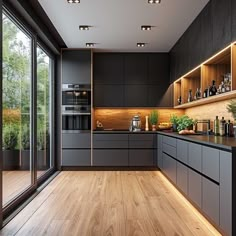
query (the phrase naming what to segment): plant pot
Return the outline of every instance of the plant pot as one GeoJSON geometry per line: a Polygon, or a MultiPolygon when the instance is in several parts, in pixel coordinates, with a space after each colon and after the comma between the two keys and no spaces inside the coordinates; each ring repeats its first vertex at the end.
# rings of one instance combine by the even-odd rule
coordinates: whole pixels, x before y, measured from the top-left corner
{"type": "Polygon", "coordinates": [[[157,130],[156,125],[152,125],[152,131],[156,131],[157,130]]]}
{"type": "Polygon", "coordinates": [[[21,150],[21,162],[20,169],[23,170],[30,170],[30,150],[21,150]]]}
{"type": "Polygon", "coordinates": [[[3,170],[18,170],[19,168],[19,150],[3,150],[3,170]]]}
{"type": "Polygon", "coordinates": [[[172,127],[173,132],[177,132],[177,124],[173,124],[172,127]]]}

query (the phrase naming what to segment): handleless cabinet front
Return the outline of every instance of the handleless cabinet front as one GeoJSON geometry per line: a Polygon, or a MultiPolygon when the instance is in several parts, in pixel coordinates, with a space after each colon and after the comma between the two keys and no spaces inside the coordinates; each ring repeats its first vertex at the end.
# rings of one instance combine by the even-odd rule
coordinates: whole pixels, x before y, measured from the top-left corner
{"type": "Polygon", "coordinates": [[[163,156],[162,151],[162,138],[163,136],[158,134],[157,137],[157,165],[162,171],[163,167],[163,159],[162,154],[163,156]]]}
{"type": "Polygon", "coordinates": [[[182,164],[178,162],[177,163],[177,176],[176,183],[179,188],[186,194],[188,194],[188,167],[187,167],[182,164]]]}
{"type": "Polygon", "coordinates": [[[176,184],[176,160],[175,160],[169,156],[164,153],[163,154],[163,171],[172,181],[172,182],[176,184]]]}
{"type": "Polygon", "coordinates": [[[177,159],[182,162],[186,164],[188,163],[188,142],[181,140],[177,139],[177,159]]]}
{"type": "Polygon", "coordinates": [[[202,172],[202,146],[198,144],[193,143],[189,143],[188,146],[188,165],[194,169],[200,172],[202,172]]]}

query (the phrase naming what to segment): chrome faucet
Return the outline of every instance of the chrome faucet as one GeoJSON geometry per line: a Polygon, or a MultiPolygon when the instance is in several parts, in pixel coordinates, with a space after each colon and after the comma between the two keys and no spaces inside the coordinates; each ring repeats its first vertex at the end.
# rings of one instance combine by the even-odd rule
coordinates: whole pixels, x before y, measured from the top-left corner
{"type": "Polygon", "coordinates": [[[196,132],[197,130],[197,124],[202,123],[203,124],[207,124],[207,130],[206,134],[209,135],[210,135],[211,130],[210,127],[210,120],[208,119],[206,120],[197,120],[196,123],[196,132]]]}

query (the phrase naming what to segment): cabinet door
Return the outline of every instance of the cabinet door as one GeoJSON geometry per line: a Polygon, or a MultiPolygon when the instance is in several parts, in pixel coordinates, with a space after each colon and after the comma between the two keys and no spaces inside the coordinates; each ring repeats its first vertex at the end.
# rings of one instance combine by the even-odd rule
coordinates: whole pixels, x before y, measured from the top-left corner
{"type": "Polygon", "coordinates": [[[163,156],[163,171],[172,181],[172,182],[176,184],[176,160],[175,160],[164,153],[163,152],[162,158],[163,156]]]}
{"type": "Polygon", "coordinates": [[[86,84],[91,84],[91,51],[89,50],[64,50],[62,53],[62,82],[65,83],[86,84]]]}
{"type": "Polygon", "coordinates": [[[200,173],[202,170],[202,166],[201,168],[202,162],[202,154],[201,154],[202,152],[201,145],[193,143],[189,143],[188,152],[188,162],[189,166],[199,171],[200,173]]]}
{"type": "Polygon", "coordinates": [[[89,133],[63,133],[62,136],[62,148],[91,148],[91,134],[89,133]]]}
{"type": "Polygon", "coordinates": [[[181,140],[177,139],[177,159],[186,164],[188,164],[188,142],[181,140]]]}
{"type": "Polygon", "coordinates": [[[163,143],[162,149],[163,147],[162,151],[167,154],[175,158],[176,158],[176,148],[167,144],[163,143]]]}
{"type": "Polygon", "coordinates": [[[147,107],[147,85],[125,85],[125,96],[124,100],[125,104],[125,107],[147,107]]]}
{"type": "Polygon", "coordinates": [[[157,165],[162,171],[163,167],[163,163],[162,152],[162,135],[159,135],[158,133],[157,138],[157,165]]]}
{"type": "Polygon", "coordinates": [[[202,173],[214,180],[218,182],[219,182],[220,169],[219,164],[220,166],[220,155],[219,157],[220,152],[218,149],[202,146],[202,173]]]}
{"type": "Polygon", "coordinates": [[[122,85],[95,85],[94,88],[94,107],[123,107],[124,105],[124,86],[122,85]]]}
{"type": "Polygon", "coordinates": [[[216,52],[220,50],[230,43],[231,41],[231,0],[212,0],[211,3],[212,7],[213,31],[213,51],[216,52]]]}
{"type": "Polygon", "coordinates": [[[125,54],[124,61],[124,68],[125,80],[125,84],[133,84],[138,85],[143,84],[143,85],[147,84],[147,73],[148,75],[147,69],[148,59],[147,54],[140,54],[132,53],[130,54],[125,54]]]}
{"type": "Polygon", "coordinates": [[[73,149],[74,150],[64,149],[62,151],[62,166],[90,166],[91,164],[91,150],[73,149]]]}
{"type": "Polygon", "coordinates": [[[204,177],[202,177],[202,209],[218,226],[219,224],[219,203],[220,205],[219,196],[219,185],[216,184],[209,180],[204,177]]]}
{"type": "Polygon", "coordinates": [[[177,164],[177,185],[187,196],[188,192],[188,168],[180,163],[178,161],[177,164]]]}
{"type": "Polygon", "coordinates": [[[201,175],[190,169],[188,169],[188,195],[191,200],[199,207],[201,208],[202,204],[202,199],[201,201],[202,195],[202,179],[201,175]]]}
{"type": "Polygon", "coordinates": [[[148,54],[148,84],[154,85],[158,85],[167,84],[169,83],[169,54],[167,53],[150,53],[152,54],[148,54]],[[166,81],[167,83],[164,82],[166,81]]]}
{"type": "Polygon", "coordinates": [[[116,53],[94,53],[93,58],[94,77],[93,75],[95,85],[100,84],[124,84],[124,57],[122,54],[116,53]]]}
{"type": "Polygon", "coordinates": [[[150,167],[154,166],[154,150],[152,149],[129,149],[129,166],[150,166],[150,167]]]}
{"type": "Polygon", "coordinates": [[[226,152],[224,151],[220,151],[220,226],[228,235],[232,235],[232,153],[226,152]]]}
{"type": "Polygon", "coordinates": [[[132,133],[134,134],[129,134],[129,148],[142,149],[151,149],[156,148],[156,138],[155,140],[156,135],[152,134],[140,134],[132,133]]]}
{"type": "Polygon", "coordinates": [[[99,150],[100,149],[94,149],[93,152],[93,166],[115,166],[128,166],[128,149],[124,150],[114,149],[108,150],[103,149],[99,150]]]}

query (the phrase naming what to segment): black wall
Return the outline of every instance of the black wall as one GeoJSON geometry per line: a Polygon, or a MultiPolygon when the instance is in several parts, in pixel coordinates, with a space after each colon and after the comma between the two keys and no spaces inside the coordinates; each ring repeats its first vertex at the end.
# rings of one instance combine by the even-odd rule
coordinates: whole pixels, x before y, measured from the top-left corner
{"type": "Polygon", "coordinates": [[[170,52],[170,77],[171,83],[177,79],[181,76],[200,64],[208,58],[228,45],[232,42],[236,40],[236,0],[211,0],[200,13],[190,26],[181,37],[175,45],[170,52]]]}

